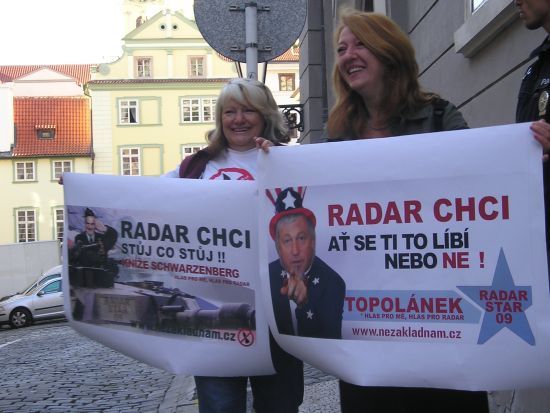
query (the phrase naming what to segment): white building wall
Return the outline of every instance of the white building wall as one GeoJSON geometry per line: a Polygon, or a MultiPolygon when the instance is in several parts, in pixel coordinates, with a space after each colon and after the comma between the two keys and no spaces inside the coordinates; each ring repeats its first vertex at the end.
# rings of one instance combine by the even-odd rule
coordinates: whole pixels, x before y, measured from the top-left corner
{"type": "Polygon", "coordinates": [[[4,152],[9,151],[14,141],[14,124],[13,101],[13,96],[12,83],[8,84],[0,84],[0,152],[4,152]]]}
{"type": "Polygon", "coordinates": [[[84,92],[82,86],[77,84],[74,78],[51,69],[47,68],[43,68],[24,76],[20,77],[13,82],[13,93],[15,97],[22,96],[28,97],[45,96],[53,96],[57,97],[64,96],[83,96],[84,92]]]}
{"type": "Polygon", "coordinates": [[[94,173],[105,174],[112,174],[113,168],[112,137],[112,126],[111,93],[107,91],[91,91],[92,108],[93,118],[92,123],[93,137],[93,150],[95,155],[94,166],[94,173]]]}
{"type": "Polygon", "coordinates": [[[52,96],[56,97],[65,96],[83,96],[83,88],[74,82],[52,82],[44,83],[40,81],[18,82],[17,80],[14,84],[13,93],[14,91],[14,96],[37,97],[52,96]]]}
{"type": "Polygon", "coordinates": [[[295,63],[269,63],[267,70],[265,83],[270,89],[276,101],[279,105],[290,104],[299,104],[299,93],[293,93],[296,91],[279,91],[279,74],[284,74],[291,73],[295,75],[295,89],[299,88],[299,62],[295,63]]]}

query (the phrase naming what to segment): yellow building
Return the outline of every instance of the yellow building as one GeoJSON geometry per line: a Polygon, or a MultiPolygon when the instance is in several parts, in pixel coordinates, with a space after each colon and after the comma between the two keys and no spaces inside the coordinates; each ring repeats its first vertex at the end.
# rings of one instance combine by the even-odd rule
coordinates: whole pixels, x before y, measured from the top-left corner
{"type": "Polygon", "coordinates": [[[159,175],[177,167],[182,158],[205,146],[205,133],[214,127],[214,111],[216,98],[220,90],[229,79],[238,76],[235,65],[218,55],[203,39],[195,23],[178,12],[165,10],[144,21],[140,16],[136,20],[137,27],[123,39],[123,55],[114,62],[97,66],[87,87],[92,103],[93,147],[95,156],[94,173],[125,175],[159,175]]]}

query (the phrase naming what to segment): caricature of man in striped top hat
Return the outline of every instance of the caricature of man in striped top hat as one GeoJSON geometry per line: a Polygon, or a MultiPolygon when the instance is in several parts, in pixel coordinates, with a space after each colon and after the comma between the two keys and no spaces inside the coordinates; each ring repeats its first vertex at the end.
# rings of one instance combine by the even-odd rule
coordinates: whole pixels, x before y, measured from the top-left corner
{"type": "Polygon", "coordinates": [[[269,265],[271,292],[275,316],[279,333],[320,338],[341,338],[342,317],[345,292],[345,282],[339,275],[315,254],[316,233],[315,235],[316,219],[314,213],[303,206],[303,197],[306,188],[301,187],[296,190],[292,187],[280,190],[274,202],[276,211],[269,224],[270,235],[274,241],[279,258],[269,265]]]}

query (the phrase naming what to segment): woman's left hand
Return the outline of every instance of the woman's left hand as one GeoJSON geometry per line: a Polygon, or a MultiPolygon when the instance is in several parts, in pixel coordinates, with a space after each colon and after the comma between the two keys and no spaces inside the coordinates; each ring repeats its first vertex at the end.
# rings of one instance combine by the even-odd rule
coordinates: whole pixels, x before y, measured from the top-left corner
{"type": "Polygon", "coordinates": [[[534,138],[542,145],[543,149],[543,160],[548,162],[550,150],[550,124],[543,120],[539,120],[531,124],[530,128],[534,135],[534,138]]]}
{"type": "Polygon", "coordinates": [[[266,153],[268,153],[271,146],[273,146],[273,143],[270,141],[264,138],[260,137],[257,137],[255,138],[256,148],[260,149],[266,153]]]}

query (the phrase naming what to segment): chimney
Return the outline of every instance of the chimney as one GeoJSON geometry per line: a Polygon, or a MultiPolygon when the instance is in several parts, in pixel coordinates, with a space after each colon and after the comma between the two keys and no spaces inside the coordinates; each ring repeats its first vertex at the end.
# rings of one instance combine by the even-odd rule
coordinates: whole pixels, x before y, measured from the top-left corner
{"type": "Polygon", "coordinates": [[[14,132],[13,89],[12,91],[13,83],[6,83],[4,84],[0,84],[0,152],[7,152],[11,150],[12,145],[14,142],[14,132]]]}

